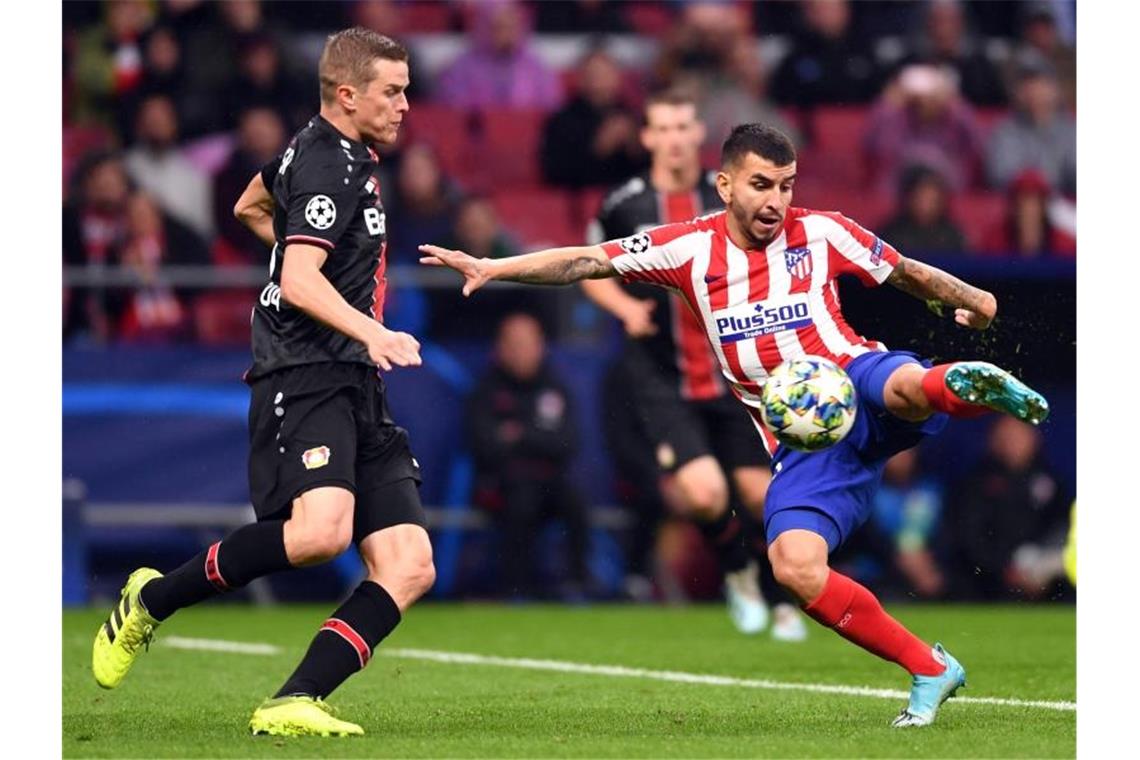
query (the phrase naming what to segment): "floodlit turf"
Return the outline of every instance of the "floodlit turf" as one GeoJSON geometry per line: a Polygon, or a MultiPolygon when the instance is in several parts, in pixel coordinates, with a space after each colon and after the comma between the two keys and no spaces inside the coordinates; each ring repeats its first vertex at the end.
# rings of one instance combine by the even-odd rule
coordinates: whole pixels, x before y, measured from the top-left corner
{"type": "MultiPolygon", "coordinates": [[[[287,677],[329,608],[299,607],[264,609],[214,604],[183,612],[163,626],[156,641],[116,691],[99,690],[90,672],[91,643],[105,610],[66,611],[64,615],[63,750],[65,757],[740,757],[771,756],[886,757],[1074,757],[1076,712],[948,701],[932,728],[893,730],[888,724],[903,705],[902,700],[643,679],[401,659],[381,654],[397,647],[676,671],[772,681],[907,689],[909,680],[900,669],[861,652],[832,633],[814,626],[806,644],[785,644],[737,635],[719,606],[676,608],[609,606],[575,608],[428,604],[414,609],[364,672],[351,678],[330,700],[345,718],[362,724],[367,736],[343,739],[249,737],[246,726],[251,710],[287,677]],[[273,644],[283,648],[279,654],[259,655],[173,649],[162,639],[190,637],[273,644]]],[[[898,606],[891,610],[921,636],[942,641],[967,669],[969,686],[960,696],[1060,701],[1075,701],[1075,615],[1072,607],[898,606]]]]}

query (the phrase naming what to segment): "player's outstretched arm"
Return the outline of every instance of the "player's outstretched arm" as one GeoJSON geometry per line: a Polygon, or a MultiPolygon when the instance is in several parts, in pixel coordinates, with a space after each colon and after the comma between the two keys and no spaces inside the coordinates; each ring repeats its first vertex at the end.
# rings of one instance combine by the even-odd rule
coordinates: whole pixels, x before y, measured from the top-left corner
{"type": "Polygon", "coordinates": [[[410,334],[393,331],[351,306],[319,270],[328,256],[325,250],[314,245],[290,244],[286,249],[281,272],[281,294],[285,301],[316,319],[364,344],[372,360],[385,370],[390,370],[393,366],[418,366],[422,363],[419,353],[420,344],[410,334]]]}
{"type": "Polygon", "coordinates": [[[973,286],[939,269],[915,260],[900,256],[898,263],[885,281],[906,293],[929,302],[948,305],[955,308],[955,320],[958,324],[982,331],[988,327],[996,315],[997,303],[993,294],[973,286]]]}
{"type": "Polygon", "coordinates": [[[233,211],[236,218],[249,229],[268,246],[272,247],[276,243],[273,227],[273,197],[265,186],[260,173],[256,173],[236,203],[233,211]]]}
{"type": "Polygon", "coordinates": [[[444,266],[452,268],[464,276],[463,296],[468,296],[491,280],[513,281],[533,284],[564,285],[586,279],[596,279],[617,276],[617,271],[601,246],[578,246],[549,249],[529,254],[499,259],[474,258],[462,251],[447,249],[425,243],[418,248],[426,255],[420,258],[420,263],[431,266],[444,266]]]}

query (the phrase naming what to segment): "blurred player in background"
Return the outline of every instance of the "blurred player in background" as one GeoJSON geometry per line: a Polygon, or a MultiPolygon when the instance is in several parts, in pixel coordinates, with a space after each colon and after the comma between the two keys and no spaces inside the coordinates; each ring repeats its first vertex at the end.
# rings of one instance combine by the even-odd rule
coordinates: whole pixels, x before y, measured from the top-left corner
{"type": "MultiPolygon", "coordinates": [[[[651,452],[660,470],[671,475],[671,484],[686,515],[692,518],[716,554],[724,577],[724,586],[731,619],[741,633],[757,634],[767,627],[770,615],[757,579],[763,567],[767,596],[780,595],[765,557],[751,559],[747,548],[757,546],[749,530],[763,518],[764,497],[769,481],[766,455],[755,443],[755,432],[747,413],[732,400],[702,325],[678,293],[634,282],[625,289],[612,280],[584,280],[581,285],[589,298],[622,322],[628,339],[614,368],[615,380],[610,387],[625,389],[621,401],[635,407],[636,435],[651,452]]],[[[694,99],[683,91],[671,90],[652,95],[646,102],[641,141],[652,158],[648,173],[634,177],[609,193],[586,235],[589,244],[627,237],[662,224],[684,222],[723,206],[715,187],[715,172],[702,171],[699,150],[706,136],[694,99]]],[[[807,628],[792,604],[776,605],[772,635],[781,640],[803,640],[807,628]]],[[[655,491],[656,472],[638,472],[639,487],[655,491]]]]}
{"type": "Polygon", "coordinates": [[[727,210],[682,223],[669,224],[600,245],[559,248],[500,260],[475,259],[462,252],[422,244],[423,264],[452,267],[464,276],[463,294],[468,295],[492,279],[542,284],[558,284],[619,276],[680,291],[699,318],[733,391],[753,417],[774,464],[764,510],[770,558],[777,580],[798,599],[809,616],[866,650],[903,667],[913,677],[909,703],[892,725],[900,727],[931,725],[942,702],[965,684],[965,669],[937,643],[932,648],[891,617],[868,589],[828,567],[829,555],[866,520],[887,458],[944,428],[949,416],[972,417],[994,410],[1037,424],[1049,414],[1045,399],[997,366],[982,362],[954,362],[933,367],[910,352],[892,351],[853,332],[840,311],[835,280],[842,274],[855,275],[868,287],[887,283],[918,298],[953,308],[956,323],[979,331],[988,328],[998,310],[995,297],[940,270],[900,255],[894,248],[840,214],[790,206],[797,169],[795,148],[782,132],[758,123],[736,126],[723,145],[716,189],[727,210]],[[783,361],[815,355],[844,366],[856,388],[859,406],[854,427],[844,439],[827,449],[809,454],[781,447],[760,421],[761,387],[771,371],[783,361]]]}
{"type": "Polygon", "coordinates": [[[380,320],[384,297],[385,214],[380,204],[377,156],[370,143],[393,144],[407,108],[408,53],[398,42],[359,27],[329,36],[319,62],[321,112],[296,134],[283,155],[254,176],[234,211],[273,251],[269,282],[254,308],[251,327],[254,362],[245,379],[251,387],[249,480],[257,522],[241,528],[165,576],[147,567],[132,573],[109,620],[97,631],[92,664],[97,683],[106,688],[117,687],[159,624],[180,609],[214,597],[270,573],[329,561],[355,543],[367,569],[367,578],[322,625],[297,669],[277,692],[256,710],[249,724],[252,732],[279,735],[362,735],[361,726],[336,719],[324,699],[346,679],[367,664],[376,646],[396,627],[405,611],[434,583],[432,552],[418,489],[421,477],[404,431],[390,417],[380,368],[420,365],[419,344],[412,336],[386,329],[380,320]]]}

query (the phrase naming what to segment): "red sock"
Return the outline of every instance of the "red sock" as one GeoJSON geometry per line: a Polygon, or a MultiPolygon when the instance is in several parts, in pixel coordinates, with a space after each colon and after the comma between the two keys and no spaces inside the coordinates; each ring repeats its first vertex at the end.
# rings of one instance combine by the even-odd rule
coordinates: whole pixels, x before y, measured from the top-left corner
{"type": "Polygon", "coordinates": [[[922,378],[922,390],[933,408],[937,411],[946,413],[956,418],[975,418],[994,411],[987,407],[966,402],[952,393],[946,385],[945,376],[948,370],[954,363],[938,365],[928,370],[922,378]]]}
{"type": "Polygon", "coordinates": [[[931,647],[908,631],[902,624],[887,614],[873,594],[857,582],[831,569],[822,594],[803,609],[807,614],[821,624],[834,630],[843,637],[877,656],[900,665],[913,675],[937,675],[944,671],[945,665],[934,658],[931,647]]]}

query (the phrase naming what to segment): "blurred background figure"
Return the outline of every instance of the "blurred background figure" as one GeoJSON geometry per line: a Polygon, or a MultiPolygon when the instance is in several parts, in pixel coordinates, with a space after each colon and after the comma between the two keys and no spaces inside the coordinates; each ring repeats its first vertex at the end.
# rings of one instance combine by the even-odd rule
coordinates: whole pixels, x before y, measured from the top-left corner
{"type": "Polygon", "coordinates": [[[624,3],[619,0],[547,0],[535,4],[535,31],[539,33],[588,33],[617,34],[628,33],[632,31],[625,14],[624,3]]]}
{"type": "Polygon", "coordinates": [[[238,198],[256,173],[285,149],[286,129],[278,112],[269,106],[254,105],[243,110],[238,118],[237,143],[227,162],[213,179],[213,215],[215,228],[218,234],[214,246],[215,262],[231,264],[260,264],[267,261],[267,246],[235,218],[233,213],[234,199],[238,198]]]}
{"type": "Polygon", "coordinates": [[[996,224],[986,237],[984,247],[986,251],[1027,258],[1051,256],[1070,257],[1076,254],[1074,207],[1058,196],[1045,178],[1035,170],[1029,170],[1018,176],[1008,187],[1006,212],[1004,218],[996,224]]]}
{"type": "Polygon", "coordinates": [[[1076,54],[1071,37],[1067,38],[1058,14],[1064,4],[1038,0],[1031,0],[1019,4],[1021,13],[1020,28],[1020,41],[1011,60],[1011,78],[1016,81],[1018,66],[1028,58],[1040,57],[1050,65],[1056,74],[1063,104],[1068,111],[1076,112],[1076,54]]]}
{"type": "Polygon", "coordinates": [[[937,549],[941,541],[944,494],[940,483],[922,469],[919,450],[911,449],[899,453],[886,462],[882,484],[873,499],[873,511],[867,526],[866,536],[849,551],[844,552],[842,563],[850,570],[890,595],[930,599],[942,597],[947,591],[946,579],[937,559],[937,549]]]}
{"type": "Polygon", "coordinates": [[[729,52],[737,42],[748,35],[748,19],[739,4],[718,2],[714,1],[684,3],[678,20],[669,30],[663,48],[654,68],[657,88],[685,85],[701,90],[724,69],[729,52]]]}
{"type": "Polygon", "coordinates": [[[984,55],[976,38],[969,33],[966,10],[961,0],[932,0],[926,4],[922,31],[913,44],[907,63],[924,63],[941,67],[952,73],[964,98],[975,106],[1000,106],[1007,102],[1005,87],[996,66],[984,55]]]}
{"type": "Polygon", "coordinates": [[[499,549],[502,589],[515,598],[558,597],[570,600],[581,599],[586,590],[588,529],[585,505],[569,476],[568,465],[578,446],[578,433],[568,388],[547,364],[544,333],[538,321],[527,314],[513,314],[501,322],[496,340],[494,365],[480,381],[468,403],[471,446],[476,465],[476,502],[495,518],[500,538],[499,549]],[[538,549],[542,524],[551,517],[560,519],[566,572],[556,589],[542,585],[538,549]]]}
{"type": "Polygon", "coordinates": [[[441,74],[436,99],[452,106],[470,108],[552,108],[558,105],[562,96],[560,83],[556,74],[531,50],[528,39],[530,33],[529,20],[523,7],[512,0],[487,0],[468,5],[469,23],[466,38],[470,40],[468,50],[463,53],[441,74]]]}
{"type": "Polygon", "coordinates": [[[159,202],[164,211],[204,237],[213,234],[212,190],[208,177],[180,153],[179,146],[179,120],[172,101],[167,95],[150,95],[142,101],[135,122],[134,145],[126,154],[125,163],[132,179],[159,202]]]}
{"type": "Polygon", "coordinates": [[[1012,419],[1002,417],[995,421],[988,434],[986,456],[958,485],[948,505],[945,524],[953,534],[955,582],[965,587],[967,596],[992,600],[1043,597],[1054,591],[1023,570],[1031,558],[1015,555],[1023,545],[1063,547],[1068,529],[1070,497],[1041,452],[1041,431],[1012,419]]]}
{"type": "Polygon", "coordinates": [[[483,258],[499,258],[517,255],[521,252],[519,244],[503,226],[489,198],[481,195],[468,195],[460,202],[456,212],[454,224],[450,237],[446,239],[444,246],[463,250],[473,256],[483,258]]]}
{"type": "Polygon", "coordinates": [[[77,123],[97,123],[124,128],[122,121],[115,125],[116,104],[123,98],[130,98],[144,79],[143,36],[153,21],[153,6],[144,0],[114,0],[103,5],[104,17],[101,23],[91,26],[79,34],[75,42],[72,72],[76,85],[71,114],[77,123]]]}
{"type": "Polygon", "coordinates": [[[454,228],[456,212],[461,194],[454,182],[444,174],[434,150],[425,143],[416,143],[407,147],[399,157],[394,183],[394,192],[386,192],[382,179],[382,193],[387,213],[401,221],[401,225],[390,225],[388,232],[388,248],[389,262],[413,263],[418,256],[416,247],[423,242],[446,239],[454,228]]]}
{"type": "Polygon", "coordinates": [[[955,84],[942,69],[927,65],[911,65],[902,69],[885,91],[868,118],[863,141],[866,160],[875,184],[885,192],[897,186],[903,169],[914,162],[939,168],[954,191],[967,189],[976,184],[982,156],[982,139],[972,111],[959,96],[955,84]]]}
{"type": "Polygon", "coordinates": [[[899,187],[899,204],[895,215],[881,227],[881,235],[900,250],[920,256],[924,253],[959,253],[965,249],[965,236],[949,214],[950,189],[946,180],[937,169],[919,164],[906,167],[902,172],[899,187]]]}
{"type": "Polygon", "coordinates": [[[597,51],[587,55],[578,66],[577,93],[566,105],[551,116],[544,126],[541,151],[541,160],[544,179],[551,184],[573,188],[614,184],[643,168],[648,163],[638,136],[638,117],[635,110],[624,100],[621,68],[605,52],[597,51]]]}
{"type": "Polygon", "coordinates": [[[1037,171],[1050,186],[1067,195],[1076,197],[1076,124],[1073,115],[1062,108],[1056,75],[1050,65],[1038,56],[1031,56],[1021,62],[1016,86],[1013,113],[996,127],[988,147],[986,165],[989,183],[997,189],[1007,189],[1014,180],[1028,170],[1037,171]]]}
{"type": "Polygon", "coordinates": [[[826,104],[850,104],[865,103],[872,99],[879,88],[881,74],[865,37],[857,33],[853,24],[851,4],[845,0],[805,0],[798,6],[802,14],[800,25],[793,34],[790,50],[776,71],[773,81],[772,93],[775,100],[782,104],[810,107],[826,104]]]}
{"type": "Polygon", "coordinates": [[[286,119],[285,128],[291,134],[301,127],[319,109],[316,88],[295,79],[283,66],[277,45],[273,38],[265,34],[251,34],[243,40],[239,54],[237,75],[221,95],[224,118],[231,119],[251,106],[260,106],[274,110],[286,119]]]}

